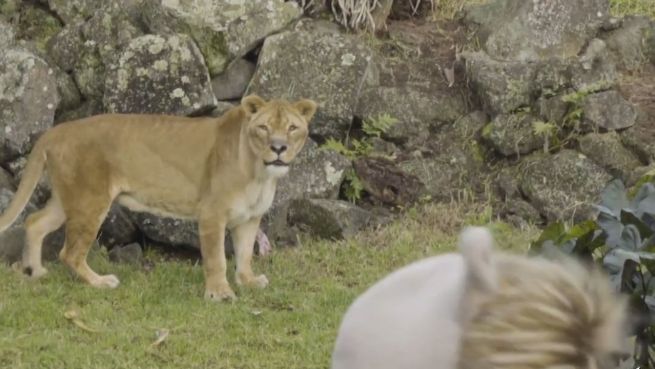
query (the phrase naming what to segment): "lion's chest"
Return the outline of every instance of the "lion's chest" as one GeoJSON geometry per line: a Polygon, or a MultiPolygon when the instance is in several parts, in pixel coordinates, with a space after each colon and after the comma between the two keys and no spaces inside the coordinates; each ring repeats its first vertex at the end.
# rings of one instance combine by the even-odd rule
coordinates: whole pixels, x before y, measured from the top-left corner
{"type": "Polygon", "coordinates": [[[276,187],[274,181],[268,181],[261,183],[253,183],[248,185],[233,201],[229,211],[228,220],[228,228],[236,226],[256,217],[262,216],[270,207],[274,198],[276,187]]]}

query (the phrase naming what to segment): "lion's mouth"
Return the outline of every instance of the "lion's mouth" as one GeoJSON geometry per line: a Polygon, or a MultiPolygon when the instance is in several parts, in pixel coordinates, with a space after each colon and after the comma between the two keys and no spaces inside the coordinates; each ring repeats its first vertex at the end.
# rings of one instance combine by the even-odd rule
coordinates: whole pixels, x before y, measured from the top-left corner
{"type": "Polygon", "coordinates": [[[288,163],[286,163],[283,161],[279,159],[275,159],[277,160],[269,161],[264,161],[265,166],[288,166],[288,163]]]}

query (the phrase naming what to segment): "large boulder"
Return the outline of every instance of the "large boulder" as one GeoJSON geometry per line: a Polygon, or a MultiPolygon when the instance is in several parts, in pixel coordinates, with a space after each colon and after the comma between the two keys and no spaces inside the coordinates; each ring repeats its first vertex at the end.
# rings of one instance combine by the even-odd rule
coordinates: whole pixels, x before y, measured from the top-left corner
{"type": "Polygon", "coordinates": [[[182,34],[174,34],[169,36],[145,35],[131,40],[118,59],[110,68],[106,76],[103,101],[105,109],[110,112],[131,113],[163,113],[185,115],[208,111],[214,107],[215,101],[206,67],[201,53],[189,37],[182,34]]]}
{"type": "Polygon", "coordinates": [[[216,75],[224,71],[229,61],[243,56],[255,47],[268,36],[279,31],[301,16],[301,10],[295,2],[286,2],[282,0],[217,0],[213,1],[205,0],[176,1],[156,0],[147,0],[143,13],[146,23],[153,33],[184,33],[190,35],[197,44],[205,59],[211,75],[216,75]]]}
{"type": "Polygon", "coordinates": [[[576,56],[591,37],[596,34],[609,15],[609,2],[605,0],[587,0],[581,1],[559,0],[494,0],[485,4],[469,8],[465,17],[465,22],[478,28],[478,37],[485,50],[494,58],[528,61],[536,61],[546,57],[555,57],[566,58],[576,56]]]}
{"type": "Polygon", "coordinates": [[[31,53],[14,47],[13,49],[5,49],[0,59],[0,163],[5,163],[19,156],[28,153],[31,148],[34,138],[42,132],[51,127],[54,120],[55,111],[59,103],[59,97],[56,80],[53,69],[49,67],[44,60],[31,53]]]}
{"type": "Polygon", "coordinates": [[[512,61],[502,62],[493,59],[483,52],[465,53],[467,74],[470,81],[472,90],[480,99],[485,111],[496,114],[513,112],[519,108],[529,106],[532,102],[536,87],[535,82],[539,65],[535,63],[528,63],[512,61]]]}
{"type": "Polygon", "coordinates": [[[311,136],[332,137],[343,138],[353,119],[359,91],[371,63],[371,51],[360,39],[343,34],[320,22],[308,26],[267,37],[261,50],[257,68],[246,93],[255,93],[266,98],[286,98],[292,100],[300,98],[310,98],[316,101],[320,106],[310,126],[311,136]]]}
{"type": "Polygon", "coordinates": [[[519,166],[519,188],[529,201],[549,222],[561,220],[570,220],[579,221],[590,218],[593,214],[593,204],[597,203],[598,197],[606,183],[613,178],[600,166],[582,154],[575,151],[566,149],[553,155],[539,153],[526,158],[519,166]]]}

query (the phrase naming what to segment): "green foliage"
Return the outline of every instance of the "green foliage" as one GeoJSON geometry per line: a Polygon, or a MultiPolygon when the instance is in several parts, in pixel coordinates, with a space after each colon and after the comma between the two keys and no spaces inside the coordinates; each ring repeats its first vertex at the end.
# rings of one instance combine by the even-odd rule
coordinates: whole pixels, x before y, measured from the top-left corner
{"type": "Polygon", "coordinates": [[[362,198],[361,197],[364,188],[362,182],[356,174],[352,168],[346,172],[344,180],[345,184],[344,187],[344,192],[346,197],[350,202],[354,203],[362,198]]]}
{"type": "MultiPolygon", "coordinates": [[[[344,156],[350,160],[354,160],[360,157],[371,155],[373,151],[373,146],[370,140],[373,136],[379,138],[389,130],[398,120],[386,113],[380,115],[374,119],[368,119],[363,122],[362,126],[362,130],[365,135],[362,139],[353,139],[349,140],[349,144],[344,143],[333,138],[328,138],[321,148],[334,151],[344,156]]],[[[346,172],[344,180],[344,193],[347,199],[353,203],[359,200],[364,189],[361,181],[357,176],[354,170],[351,169],[346,172]]]]}
{"type": "Polygon", "coordinates": [[[629,199],[628,192],[620,180],[614,180],[607,185],[601,196],[601,203],[595,206],[598,211],[597,219],[584,221],[568,228],[563,223],[555,223],[548,226],[531,246],[531,252],[541,253],[547,255],[561,251],[578,256],[584,259],[597,262],[607,271],[616,290],[630,295],[633,310],[644,313],[644,321],[637,325],[636,332],[635,367],[652,367],[655,362],[649,354],[649,350],[655,342],[650,317],[655,311],[655,186],[651,183],[642,184],[633,198],[629,199]]]}
{"type": "Polygon", "coordinates": [[[537,121],[533,123],[533,132],[536,136],[544,138],[544,152],[548,152],[549,150],[550,143],[552,139],[556,138],[556,134],[558,129],[557,125],[551,122],[537,121]]]}
{"type": "Polygon", "coordinates": [[[398,120],[386,113],[380,115],[375,119],[368,119],[363,122],[362,131],[369,136],[381,137],[381,135],[387,132],[392,126],[398,122],[398,120]]]}

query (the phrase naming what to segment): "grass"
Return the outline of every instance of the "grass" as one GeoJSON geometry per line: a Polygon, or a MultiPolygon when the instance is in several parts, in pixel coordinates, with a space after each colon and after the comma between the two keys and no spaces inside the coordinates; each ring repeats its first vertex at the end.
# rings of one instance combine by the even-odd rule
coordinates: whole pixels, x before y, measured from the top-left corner
{"type": "Polygon", "coordinates": [[[610,0],[611,10],[612,14],[619,16],[626,15],[645,15],[655,19],[655,1],[651,0],[610,0]]]}
{"type": "Polygon", "coordinates": [[[420,258],[452,250],[459,231],[464,224],[488,224],[496,235],[499,248],[523,251],[536,232],[532,229],[519,231],[503,223],[491,221],[489,208],[479,206],[431,205],[424,208],[410,210],[402,220],[348,241],[335,242],[304,240],[297,248],[276,249],[273,254],[255,261],[255,270],[266,273],[272,283],[266,290],[240,290],[238,302],[218,304],[202,300],[202,272],[200,266],[190,261],[165,261],[159,253],[148,252],[145,257],[156,264],[149,272],[139,266],[110,264],[102,251],[91,257],[91,265],[99,271],[116,273],[123,283],[115,291],[97,290],[80,283],[59,263],[49,263],[50,273],[40,281],[27,281],[5,266],[0,266],[0,367],[5,368],[248,368],[328,368],[332,347],[341,317],[354,298],[371,284],[394,269],[420,258]],[[63,315],[70,310],[77,311],[82,322],[98,332],[89,332],[74,324],[63,315]],[[168,338],[158,346],[152,347],[157,330],[170,330],[168,338]]]}

